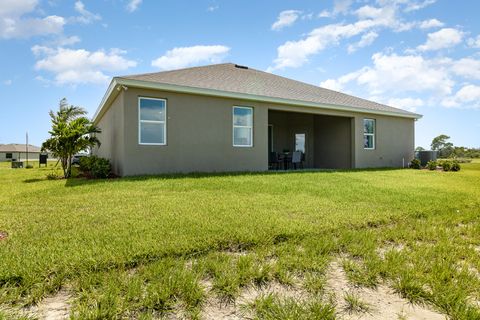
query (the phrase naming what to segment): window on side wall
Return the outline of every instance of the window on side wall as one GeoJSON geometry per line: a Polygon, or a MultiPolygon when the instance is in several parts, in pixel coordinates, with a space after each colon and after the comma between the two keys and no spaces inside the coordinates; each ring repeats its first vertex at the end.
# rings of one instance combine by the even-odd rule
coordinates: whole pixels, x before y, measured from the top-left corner
{"type": "Polygon", "coordinates": [[[6,159],[12,159],[13,158],[13,154],[11,153],[6,153],[6,159]]]}
{"type": "Polygon", "coordinates": [[[140,97],[139,100],[139,144],[144,145],[166,145],[166,112],[167,104],[165,99],[148,98],[140,97]]]}
{"type": "Polygon", "coordinates": [[[233,106],[233,147],[253,147],[253,107],[247,107],[233,106]]]}
{"type": "Polygon", "coordinates": [[[373,119],[365,119],[363,120],[364,130],[364,149],[371,150],[375,149],[375,139],[376,121],[373,119]]]}

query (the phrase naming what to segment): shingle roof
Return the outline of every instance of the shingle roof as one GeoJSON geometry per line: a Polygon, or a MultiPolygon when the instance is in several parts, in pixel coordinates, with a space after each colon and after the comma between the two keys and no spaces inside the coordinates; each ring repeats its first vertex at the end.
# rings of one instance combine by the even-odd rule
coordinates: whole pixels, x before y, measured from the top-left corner
{"type": "Polygon", "coordinates": [[[150,82],[204,89],[218,90],[226,92],[293,100],[310,103],[357,108],[374,112],[385,112],[416,117],[420,116],[410,112],[350,95],[297,81],[269,73],[249,68],[240,68],[231,63],[226,63],[168,71],[125,76],[116,78],[150,82]]]}
{"type": "MultiPolygon", "coordinates": [[[[26,145],[24,144],[0,144],[0,152],[6,152],[10,153],[17,152],[25,152],[26,150],[26,145]]],[[[28,144],[28,151],[34,153],[39,153],[41,152],[41,148],[33,145],[28,144]]]]}

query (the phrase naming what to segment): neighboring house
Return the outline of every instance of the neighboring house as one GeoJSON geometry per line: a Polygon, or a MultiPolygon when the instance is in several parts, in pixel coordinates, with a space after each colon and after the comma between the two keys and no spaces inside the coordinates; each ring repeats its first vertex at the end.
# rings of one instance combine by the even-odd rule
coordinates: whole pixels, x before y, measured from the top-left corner
{"type": "Polygon", "coordinates": [[[249,68],[232,64],[218,64],[207,66],[113,78],[111,83],[92,121],[103,130],[98,136],[102,145],[93,151],[96,155],[110,159],[115,173],[122,175],[130,175],[187,172],[260,171],[268,170],[269,153],[300,150],[305,152],[304,168],[338,168],[403,167],[414,157],[414,123],[421,115],[249,68]]]}
{"type": "MultiPolygon", "coordinates": [[[[26,144],[0,144],[0,162],[16,160],[18,161],[27,159],[26,148],[26,144]]],[[[41,148],[33,145],[28,144],[28,158],[31,160],[38,160],[41,148]]]]}

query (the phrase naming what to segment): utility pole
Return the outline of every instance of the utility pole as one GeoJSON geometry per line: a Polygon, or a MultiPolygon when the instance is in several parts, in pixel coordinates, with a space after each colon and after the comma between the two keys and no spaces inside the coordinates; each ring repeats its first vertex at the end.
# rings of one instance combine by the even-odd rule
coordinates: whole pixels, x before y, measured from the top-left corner
{"type": "Polygon", "coordinates": [[[28,130],[26,133],[26,167],[28,167],[28,130]]]}

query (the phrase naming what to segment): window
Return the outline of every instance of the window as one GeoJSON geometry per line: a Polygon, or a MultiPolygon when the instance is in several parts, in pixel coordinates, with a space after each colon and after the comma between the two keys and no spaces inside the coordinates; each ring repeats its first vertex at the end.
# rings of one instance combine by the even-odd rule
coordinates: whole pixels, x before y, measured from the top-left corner
{"type": "Polygon", "coordinates": [[[233,146],[238,147],[253,147],[253,108],[249,107],[243,107],[233,106],[233,146]]]}
{"type": "Polygon", "coordinates": [[[295,151],[300,151],[303,153],[305,153],[305,135],[304,133],[298,134],[299,133],[295,134],[295,151]]]}
{"type": "Polygon", "coordinates": [[[364,149],[375,149],[375,120],[373,119],[365,119],[363,120],[364,124],[364,149]]]}
{"type": "Polygon", "coordinates": [[[139,144],[148,145],[166,145],[166,99],[143,98],[139,98],[139,144]]]}
{"type": "Polygon", "coordinates": [[[6,159],[12,159],[13,158],[13,154],[11,153],[6,153],[6,159]]]}

